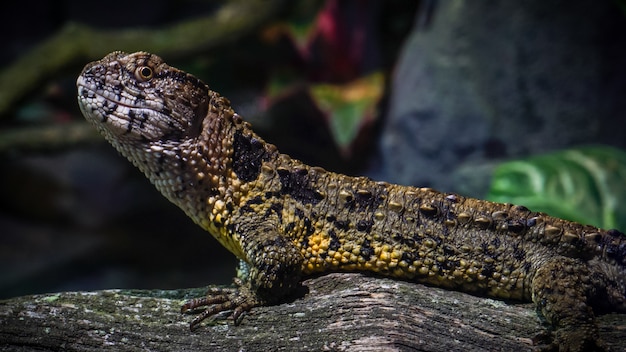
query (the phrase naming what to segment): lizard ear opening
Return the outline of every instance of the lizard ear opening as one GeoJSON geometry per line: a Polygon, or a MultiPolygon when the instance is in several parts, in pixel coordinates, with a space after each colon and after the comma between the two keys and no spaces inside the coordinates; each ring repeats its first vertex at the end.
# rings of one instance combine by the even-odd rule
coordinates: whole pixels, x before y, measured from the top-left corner
{"type": "Polygon", "coordinates": [[[203,122],[206,117],[208,112],[208,108],[209,104],[208,99],[205,99],[197,106],[194,112],[194,117],[189,127],[189,136],[193,138],[199,136],[202,132],[203,126],[203,122]]]}

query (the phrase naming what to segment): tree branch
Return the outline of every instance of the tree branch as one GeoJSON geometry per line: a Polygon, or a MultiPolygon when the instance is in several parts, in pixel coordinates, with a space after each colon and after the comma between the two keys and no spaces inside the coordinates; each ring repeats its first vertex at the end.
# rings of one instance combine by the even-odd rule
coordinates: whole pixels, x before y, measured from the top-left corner
{"type": "MultiPolygon", "coordinates": [[[[532,339],[546,331],[532,304],[507,304],[501,301],[396,280],[359,275],[335,273],[308,280],[303,283],[309,292],[286,303],[269,307],[257,307],[244,317],[240,325],[234,326],[231,320],[217,319],[190,333],[188,324],[192,317],[179,314],[180,306],[187,298],[203,295],[204,289],[168,291],[110,290],[91,292],[71,292],[20,297],[0,302],[0,349],[4,351],[23,351],[28,348],[43,350],[93,351],[166,350],[281,350],[298,351],[321,350],[370,350],[473,351],[496,350],[527,351],[532,349],[532,339]]],[[[600,317],[601,334],[606,343],[618,350],[626,347],[626,315],[612,314],[600,317]]]]}
{"type": "Polygon", "coordinates": [[[77,23],[69,23],[58,32],[23,56],[0,73],[0,115],[4,114],[16,101],[38,86],[44,79],[70,64],[83,60],[91,60],[102,57],[107,53],[117,50],[132,52],[142,50],[170,57],[183,55],[195,51],[219,45],[248,33],[274,16],[285,5],[283,0],[230,0],[212,15],[183,22],[164,28],[152,30],[144,29],[133,29],[98,31],[77,23]]]}

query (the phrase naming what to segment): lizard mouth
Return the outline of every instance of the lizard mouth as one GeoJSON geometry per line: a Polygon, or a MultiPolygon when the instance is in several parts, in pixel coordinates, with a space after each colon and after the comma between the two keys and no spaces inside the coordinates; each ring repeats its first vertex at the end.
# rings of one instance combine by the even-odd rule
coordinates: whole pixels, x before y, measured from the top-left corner
{"type": "Polygon", "coordinates": [[[133,134],[144,135],[144,125],[148,118],[156,113],[156,112],[148,108],[136,107],[122,101],[122,99],[116,99],[106,94],[106,90],[95,90],[92,85],[86,83],[82,77],[77,81],[79,107],[83,114],[90,122],[94,124],[103,132],[118,135],[129,135],[133,134]]]}
{"type": "Polygon", "coordinates": [[[90,84],[85,77],[81,75],[77,80],[78,98],[81,105],[89,106],[93,109],[99,108],[98,103],[103,102],[103,109],[106,109],[108,104],[109,107],[120,106],[130,109],[135,109],[148,108],[146,107],[138,107],[123,101],[120,97],[124,97],[120,94],[116,94],[111,91],[104,89],[96,89],[97,84],[90,84]]]}
{"type": "Polygon", "coordinates": [[[128,103],[137,97],[130,92],[120,93],[105,89],[96,89],[96,84],[92,84],[81,75],[77,81],[78,99],[79,107],[86,119],[108,138],[115,136],[129,140],[151,141],[161,139],[170,136],[178,136],[173,125],[168,124],[169,118],[166,113],[157,107],[146,104],[139,105],[128,103]],[[157,123],[151,124],[147,122],[151,119],[157,123]]]}

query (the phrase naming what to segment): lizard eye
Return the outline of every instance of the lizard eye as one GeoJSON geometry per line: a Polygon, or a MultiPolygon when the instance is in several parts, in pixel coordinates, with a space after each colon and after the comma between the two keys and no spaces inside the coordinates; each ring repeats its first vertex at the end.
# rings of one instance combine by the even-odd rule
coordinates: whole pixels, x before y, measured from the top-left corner
{"type": "Polygon", "coordinates": [[[136,69],[135,74],[138,80],[147,81],[153,78],[153,71],[150,67],[146,66],[141,66],[136,69]]]}

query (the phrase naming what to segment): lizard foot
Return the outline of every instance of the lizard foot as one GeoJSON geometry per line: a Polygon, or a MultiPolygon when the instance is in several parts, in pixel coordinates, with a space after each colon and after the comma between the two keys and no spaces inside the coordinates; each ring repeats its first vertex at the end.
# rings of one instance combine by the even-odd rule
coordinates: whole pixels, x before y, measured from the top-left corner
{"type": "Polygon", "coordinates": [[[181,313],[186,313],[200,307],[206,307],[202,312],[191,321],[190,326],[190,330],[194,331],[203,320],[220,312],[232,310],[231,315],[236,325],[243,313],[249,311],[250,309],[263,303],[257,296],[257,295],[248,285],[244,284],[241,280],[236,278],[234,281],[237,288],[210,288],[205,297],[193,299],[186,302],[181,308],[181,313]]]}

